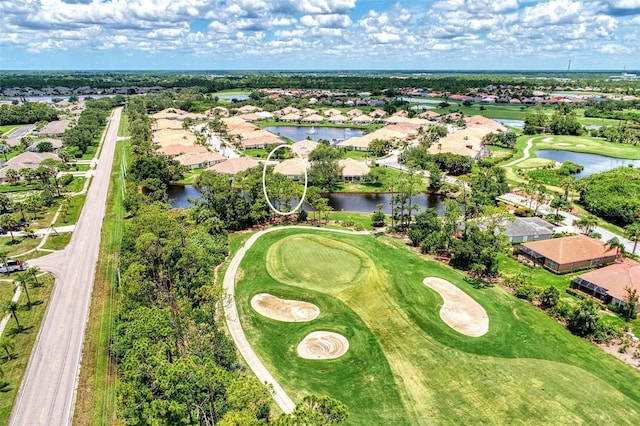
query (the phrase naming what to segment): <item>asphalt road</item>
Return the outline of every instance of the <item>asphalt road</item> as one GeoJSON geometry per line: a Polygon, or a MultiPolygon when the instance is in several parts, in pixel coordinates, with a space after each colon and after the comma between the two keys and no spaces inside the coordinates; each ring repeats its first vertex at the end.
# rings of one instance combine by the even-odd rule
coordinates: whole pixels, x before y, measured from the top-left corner
{"type": "Polygon", "coordinates": [[[70,242],[64,250],[41,258],[30,260],[28,264],[53,273],[58,277],[20,389],[14,405],[9,425],[70,425],[72,420],[85,331],[99,250],[101,230],[106,208],[106,201],[122,108],[117,108],[112,115],[103,144],[102,151],[94,179],[87,193],[85,204],[70,242]]]}

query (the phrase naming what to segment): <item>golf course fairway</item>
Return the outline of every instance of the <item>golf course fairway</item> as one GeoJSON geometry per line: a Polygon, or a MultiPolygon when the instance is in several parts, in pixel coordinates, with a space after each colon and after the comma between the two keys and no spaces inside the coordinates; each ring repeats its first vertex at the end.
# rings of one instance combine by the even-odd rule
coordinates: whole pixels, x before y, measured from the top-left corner
{"type": "Polygon", "coordinates": [[[245,255],[236,278],[236,301],[241,322],[249,341],[264,364],[295,402],[312,393],[331,396],[343,402],[349,410],[349,425],[479,424],[637,424],[640,420],[640,372],[570,333],[535,307],[517,299],[499,287],[476,288],[466,282],[463,274],[435,261],[429,260],[406,247],[403,242],[384,236],[341,234],[310,228],[275,231],[262,235],[245,255]],[[439,277],[458,287],[483,307],[489,319],[489,331],[479,337],[466,336],[449,327],[438,315],[444,300],[437,292],[423,284],[425,277],[439,277]],[[263,316],[251,308],[251,298],[260,293],[268,293],[282,299],[309,302],[320,308],[320,316],[309,322],[282,322],[263,316]],[[305,336],[317,331],[337,333],[348,339],[348,350],[340,358],[324,360],[300,358],[296,349],[305,336]]]}

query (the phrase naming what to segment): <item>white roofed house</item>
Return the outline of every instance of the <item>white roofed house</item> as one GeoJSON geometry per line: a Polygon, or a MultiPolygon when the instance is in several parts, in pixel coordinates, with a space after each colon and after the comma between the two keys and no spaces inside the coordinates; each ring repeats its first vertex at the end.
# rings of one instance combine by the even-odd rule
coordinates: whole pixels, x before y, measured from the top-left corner
{"type": "Polygon", "coordinates": [[[318,142],[312,140],[306,139],[295,143],[291,145],[291,149],[300,154],[304,158],[308,158],[311,152],[318,146],[318,142]]]}
{"type": "Polygon", "coordinates": [[[372,124],[373,120],[370,116],[362,114],[351,119],[351,123],[355,125],[367,125],[372,124]]]}
{"type": "Polygon", "coordinates": [[[339,160],[339,165],[342,171],[341,170],[342,179],[345,181],[359,181],[361,180],[370,173],[370,169],[364,162],[358,161],[350,158],[346,158],[348,159],[339,160]]]}
{"type": "Polygon", "coordinates": [[[325,117],[330,117],[341,114],[341,111],[337,109],[333,108],[325,111],[324,114],[325,117]]]}
{"type": "Polygon", "coordinates": [[[289,113],[291,114],[287,114],[280,117],[280,121],[285,122],[299,122],[302,118],[302,116],[298,113],[289,113]]]}
{"type": "Polygon", "coordinates": [[[302,118],[301,123],[310,124],[318,124],[323,122],[324,121],[324,117],[323,117],[318,114],[313,114],[306,117],[302,118]]]}
{"type": "Polygon", "coordinates": [[[204,153],[189,153],[180,155],[174,158],[181,164],[191,169],[196,169],[209,167],[219,163],[227,159],[218,152],[211,152],[209,151],[204,153]]]}
{"type": "Polygon", "coordinates": [[[337,114],[339,115],[336,115],[329,117],[327,121],[330,123],[335,124],[345,124],[349,120],[348,117],[345,116],[341,114],[337,114]]]}
{"type": "Polygon", "coordinates": [[[288,178],[295,180],[304,180],[304,172],[310,168],[310,163],[304,160],[298,158],[294,158],[285,160],[275,166],[273,172],[282,174],[288,178]]]}

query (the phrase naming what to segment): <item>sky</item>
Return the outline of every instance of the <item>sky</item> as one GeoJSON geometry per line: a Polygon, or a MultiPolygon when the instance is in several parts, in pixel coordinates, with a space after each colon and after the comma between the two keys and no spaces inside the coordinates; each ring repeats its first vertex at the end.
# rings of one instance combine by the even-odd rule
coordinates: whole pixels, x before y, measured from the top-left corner
{"type": "Polygon", "coordinates": [[[566,70],[571,60],[571,70],[640,70],[640,0],[440,0],[81,0],[0,0],[0,70],[566,70]]]}

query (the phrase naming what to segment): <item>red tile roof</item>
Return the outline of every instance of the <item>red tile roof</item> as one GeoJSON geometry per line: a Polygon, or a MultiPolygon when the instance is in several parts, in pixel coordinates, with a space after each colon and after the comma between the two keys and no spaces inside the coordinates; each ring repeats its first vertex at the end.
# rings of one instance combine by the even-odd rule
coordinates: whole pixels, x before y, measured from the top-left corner
{"type": "Polygon", "coordinates": [[[610,295],[619,300],[623,300],[627,293],[625,289],[627,287],[635,288],[640,292],[640,263],[629,259],[621,259],[619,263],[604,267],[579,276],[580,278],[607,290],[610,295]]]}

